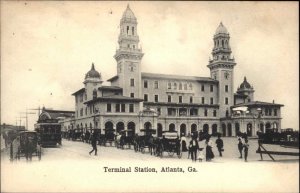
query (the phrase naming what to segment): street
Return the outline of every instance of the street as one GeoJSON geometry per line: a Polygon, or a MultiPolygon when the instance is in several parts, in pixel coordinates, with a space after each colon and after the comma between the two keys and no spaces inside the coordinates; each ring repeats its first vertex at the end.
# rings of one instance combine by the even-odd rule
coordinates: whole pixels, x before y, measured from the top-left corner
{"type": "MultiPolygon", "coordinates": [[[[237,139],[233,138],[224,138],[224,155],[220,159],[215,146],[213,150],[216,158],[211,162],[193,162],[187,158],[188,154],[185,152],[180,160],[175,154],[172,158],[165,152],[163,158],[152,156],[148,153],[144,154],[127,149],[123,150],[112,147],[108,147],[98,146],[98,156],[88,154],[92,145],[77,141],[71,141],[63,140],[63,146],[54,148],[43,148],[43,153],[41,162],[34,156],[32,162],[28,162],[24,159],[10,163],[7,150],[2,152],[1,157],[1,191],[6,192],[40,192],[44,191],[51,192],[85,192],[112,191],[116,192],[133,191],[137,192],[144,191],[179,191],[177,192],[189,191],[246,192],[256,191],[277,192],[297,192],[299,184],[298,182],[299,178],[298,174],[299,164],[298,158],[278,156],[274,158],[281,161],[273,162],[265,154],[264,159],[267,161],[260,161],[260,156],[254,152],[257,150],[257,140],[250,140],[249,158],[247,163],[238,158],[239,154],[237,148],[237,139]],[[108,172],[108,168],[130,168],[131,172],[108,172]],[[181,168],[182,172],[161,172],[167,168],[181,168]],[[152,168],[158,172],[143,172],[152,168]],[[134,171],[136,167],[140,169],[139,173],[134,171]],[[193,172],[191,168],[195,168],[193,172]]],[[[200,147],[204,147],[204,142],[200,142],[200,147]]],[[[110,169],[110,171],[115,171],[115,169],[110,169]]]]}

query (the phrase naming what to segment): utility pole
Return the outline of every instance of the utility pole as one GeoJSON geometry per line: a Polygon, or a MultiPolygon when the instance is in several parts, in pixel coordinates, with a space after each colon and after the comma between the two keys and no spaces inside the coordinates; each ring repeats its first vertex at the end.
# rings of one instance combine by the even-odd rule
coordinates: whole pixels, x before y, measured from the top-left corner
{"type": "Polygon", "coordinates": [[[21,112],[21,114],[26,114],[26,116],[21,118],[26,118],[26,129],[28,130],[29,129],[28,126],[28,114],[37,114],[33,112],[28,112],[26,108],[26,112],[21,112]]]}

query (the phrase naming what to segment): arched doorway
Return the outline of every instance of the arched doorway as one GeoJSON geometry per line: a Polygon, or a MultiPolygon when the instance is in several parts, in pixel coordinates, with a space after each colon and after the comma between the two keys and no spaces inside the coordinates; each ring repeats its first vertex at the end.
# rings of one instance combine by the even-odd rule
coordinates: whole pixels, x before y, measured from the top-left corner
{"type": "Polygon", "coordinates": [[[121,130],[124,130],[124,123],[122,122],[118,122],[116,126],[116,130],[118,134],[121,130]]]}
{"type": "Polygon", "coordinates": [[[265,126],[266,130],[266,132],[270,132],[271,128],[271,125],[268,121],[265,126]]]}
{"type": "Polygon", "coordinates": [[[208,124],[204,124],[203,127],[203,131],[204,133],[208,133],[209,129],[209,125],[208,124]]]}
{"type": "Polygon", "coordinates": [[[169,126],[169,131],[173,131],[174,133],[175,129],[175,124],[171,123],[169,126]]]}
{"type": "Polygon", "coordinates": [[[147,129],[152,129],[152,124],[150,122],[146,122],[144,125],[144,129],[149,130],[147,129]]]}
{"type": "Polygon", "coordinates": [[[263,132],[265,132],[264,129],[264,123],[260,123],[259,127],[261,132],[265,133],[263,132]]]}
{"type": "Polygon", "coordinates": [[[222,126],[222,133],[225,138],[226,135],[226,124],[223,123],[222,126]]]}
{"type": "Polygon", "coordinates": [[[135,123],[133,122],[129,122],[127,126],[128,130],[128,136],[133,136],[135,133],[135,123]]]}
{"type": "Polygon", "coordinates": [[[158,137],[162,137],[162,135],[163,129],[162,124],[158,123],[157,126],[157,133],[158,137]]]}
{"type": "Polygon", "coordinates": [[[237,136],[238,135],[240,131],[240,127],[239,123],[235,123],[235,135],[237,136]]]}
{"type": "Polygon", "coordinates": [[[107,130],[113,130],[113,123],[109,121],[105,123],[105,134],[107,130]]]}
{"type": "Polygon", "coordinates": [[[197,131],[197,125],[196,124],[192,124],[191,127],[191,133],[193,133],[197,131]]]}
{"type": "Polygon", "coordinates": [[[278,126],[277,122],[274,122],[273,124],[273,128],[277,133],[278,131],[278,126]]]}
{"type": "Polygon", "coordinates": [[[212,135],[215,136],[217,135],[217,126],[218,128],[217,124],[213,124],[212,127],[212,135]]]}
{"type": "Polygon", "coordinates": [[[231,123],[229,123],[227,124],[228,136],[230,136],[231,138],[232,134],[232,127],[231,123]]]}
{"type": "Polygon", "coordinates": [[[186,125],[185,124],[181,124],[180,127],[180,136],[186,136],[186,125]]]}
{"type": "Polygon", "coordinates": [[[247,136],[252,136],[252,125],[253,124],[249,123],[247,125],[247,136]]]}

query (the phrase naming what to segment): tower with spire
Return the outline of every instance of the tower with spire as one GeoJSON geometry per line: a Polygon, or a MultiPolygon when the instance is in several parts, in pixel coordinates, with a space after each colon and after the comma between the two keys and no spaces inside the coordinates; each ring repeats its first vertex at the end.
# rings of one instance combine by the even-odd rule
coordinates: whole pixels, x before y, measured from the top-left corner
{"type": "Polygon", "coordinates": [[[249,102],[254,101],[254,90],[253,86],[250,85],[246,78],[246,77],[245,75],[244,80],[240,85],[237,90],[237,94],[241,96],[245,96],[243,98],[243,103],[245,103],[249,102]]]}
{"type": "Polygon", "coordinates": [[[233,93],[234,67],[236,64],[234,59],[231,55],[231,49],[229,41],[230,37],[228,31],[221,21],[216,31],[213,39],[214,43],[214,48],[213,46],[212,54],[213,58],[209,62],[208,68],[210,69],[211,77],[212,78],[219,81],[218,94],[219,107],[220,117],[224,117],[229,116],[230,108],[234,103],[233,93]]]}
{"type": "Polygon", "coordinates": [[[137,20],[134,14],[128,4],[127,7],[123,14],[123,15],[120,21],[120,32],[118,40],[119,47],[116,51],[114,57],[117,62],[117,79],[115,85],[123,88],[123,95],[132,97],[132,93],[134,93],[134,98],[141,98],[141,62],[143,55],[142,51],[139,46],[139,37],[137,33],[137,20]]]}

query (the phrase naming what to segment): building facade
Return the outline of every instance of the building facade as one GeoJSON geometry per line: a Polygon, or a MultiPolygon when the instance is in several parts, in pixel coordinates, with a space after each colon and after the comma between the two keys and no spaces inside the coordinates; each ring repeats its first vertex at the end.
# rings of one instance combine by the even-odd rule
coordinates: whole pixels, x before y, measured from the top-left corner
{"type": "Polygon", "coordinates": [[[144,54],[139,44],[139,37],[137,31],[137,19],[128,5],[120,21],[120,33],[118,39],[119,46],[114,56],[116,61],[117,75],[107,80],[109,86],[104,86],[101,75],[95,68],[94,63],[84,78],[84,87],[73,93],[75,100],[75,117],[73,121],[68,121],[70,128],[78,128],[85,129],[100,128],[104,133],[106,129],[115,129],[117,133],[125,128],[139,134],[141,129],[156,129],[159,137],[164,130],[177,131],[179,135],[187,135],[195,131],[201,131],[213,134],[219,132],[226,136],[235,136],[238,131],[247,132],[249,136],[254,136],[258,130],[264,131],[270,128],[281,129],[281,119],[280,108],[284,105],[254,101],[254,88],[245,80],[234,94],[234,69],[236,65],[235,60],[231,55],[230,36],[225,26],[221,22],[213,36],[214,46],[212,50],[212,58],[207,66],[210,70],[210,77],[202,77],[160,74],[142,72],[141,63],[144,54]]]}

